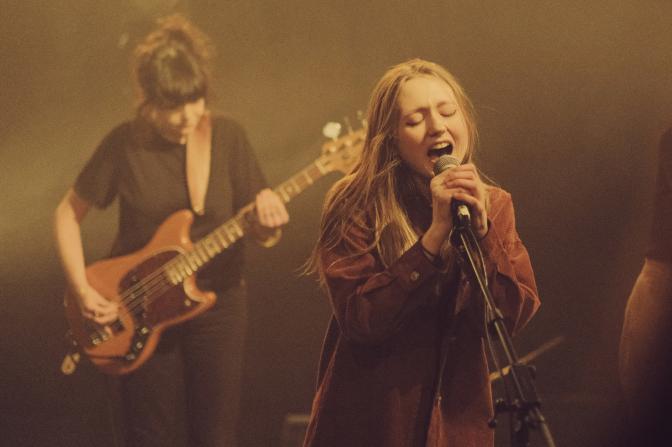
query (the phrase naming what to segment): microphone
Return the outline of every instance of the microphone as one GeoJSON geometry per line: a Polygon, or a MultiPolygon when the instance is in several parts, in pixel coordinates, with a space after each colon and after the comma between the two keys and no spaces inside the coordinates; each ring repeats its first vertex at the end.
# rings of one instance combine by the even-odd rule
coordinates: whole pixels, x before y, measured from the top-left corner
{"type": "MultiPolygon", "coordinates": [[[[459,226],[465,227],[469,225],[470,221],[470,212],[468,207],[465,203],[454,200],[452,202],[452,207],[453,215],[459,226]]],[[[460,165],[460,161],[456,158],[446,154],[439,157],[436,161],[433,168],[434,174],[437,175],[448,169],[451,169],[460,165]]]]}

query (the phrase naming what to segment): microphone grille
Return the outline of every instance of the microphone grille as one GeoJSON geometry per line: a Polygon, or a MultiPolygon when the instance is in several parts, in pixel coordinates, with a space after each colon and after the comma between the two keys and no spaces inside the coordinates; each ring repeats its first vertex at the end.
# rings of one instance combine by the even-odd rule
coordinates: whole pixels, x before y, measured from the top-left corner
{"type": "Polygon", "coordinates": [[[437,175],[442,172],[453,167],[458,166],[461,164],[459,159],[456,158],[449,155],[444,154],[439,157],[436,161],[433,168],[434,174],[437,175]]]}

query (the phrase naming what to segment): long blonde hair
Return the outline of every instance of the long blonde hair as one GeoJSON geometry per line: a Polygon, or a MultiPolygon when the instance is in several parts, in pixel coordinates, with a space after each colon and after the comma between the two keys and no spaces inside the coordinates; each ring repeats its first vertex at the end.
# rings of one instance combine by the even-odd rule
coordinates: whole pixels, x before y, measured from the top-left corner
{"type": "Polygon", "coordinates": [[[324,253],[337,247],[344,246],[346,255],[357,256],[375,249],[383,263],[388,266],[417,241],[418,236],[401,201],[406,194],[417,189],[413,177],[399,158],[396,138],[399,116],[397,101],[401,88],[406,81],[421,76],[431,76],[442,80],[448,84],[453,91],[465,119],[469,138],[464,162],[472,161],[477,135],[473,106],[455,77],[438,64],[419,59],[413,59],[392,67],[382,77],[375,86],[371,95],[367,113],[368,127],[361,159],[353,172],[335,184],[327,195],[322,214],[319,238],[309,261],[307,270],[317,272],[323,285],[326,266],[322,262],[324,253]],[[368,233],[372,227],[374,231],[374,238],[370,245],[363,249],[348,238],[353,229],[368,233]]]}

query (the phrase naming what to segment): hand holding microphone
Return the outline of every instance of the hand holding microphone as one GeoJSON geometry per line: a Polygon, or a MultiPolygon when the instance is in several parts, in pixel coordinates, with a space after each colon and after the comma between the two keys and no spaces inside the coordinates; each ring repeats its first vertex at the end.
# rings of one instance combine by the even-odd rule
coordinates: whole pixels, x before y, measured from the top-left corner
{"type": "Polygon", "coordinates": [[[448,155],[442,155],[434,164],[435,175],[430,182],[430,187],[432,198],[432,222],[429,228],[422,238],[422,245],[428,252],[434,255],[438,254],[441,246],[448,237],[454,225],[461,219],[469,224],[479,239],[484,238],[488,231],[487,211],[485,205],[486,194],[485,186],[481,180],[476,167],[471,163],[460,165],[459,160],[448,155]]]}
{"type": "Polygon", "coordinates": [[[485,205],[486,191],[475,166],[471,163],[462,165],[458,159],[449,155],[441,155],[434,165],[435,182],[432,194],[443,198],[450,197],[451,215],[454,225],[471,226],[477,237],[483,238],[488,232],[487,213],[485,205]]]}
{"type": "MultiPolygon", "coordinates": [[[[468,206],[463,202],[453,198],[451,206],[452,213],[454,224],[464,227],[470,226],[471,221],[471,215],[468,206]]],[[[438,175],[447,170],[452,169],[460,165],[460,161],[456,158],[449,155],[441,155],[435,162],[433,170],[435,175],[438,175]]]]}

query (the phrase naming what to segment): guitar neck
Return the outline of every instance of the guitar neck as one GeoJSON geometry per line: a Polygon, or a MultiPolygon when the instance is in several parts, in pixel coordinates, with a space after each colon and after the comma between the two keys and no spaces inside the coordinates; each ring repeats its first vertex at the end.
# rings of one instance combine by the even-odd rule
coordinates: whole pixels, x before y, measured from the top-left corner
{"type": "MultiPolygon", "coordinates": [[[[253,214],[255,207],[255,203],[249,203],[238,211],[236,215],[228,220],[194,244],[192,250],[175,257],[165,265],[164,270],[171,282],[176,285],[182,282],[188,277],[197,272],[212,259],[243,237],[256,218],[253,214]]],[[[273,190],[285,204],[310,186],[317,180],[333,170],[329,167],[326,158],[322,156],[273,190]]]]}
{"type": "Polygon", "coordinates": [[[308,166],[274,189],[274,191],[281,199],[283,203],[287,203],[310,186],[317,180],[332,171],[323,162],[324,157],[320,157],[308,166]]]}

